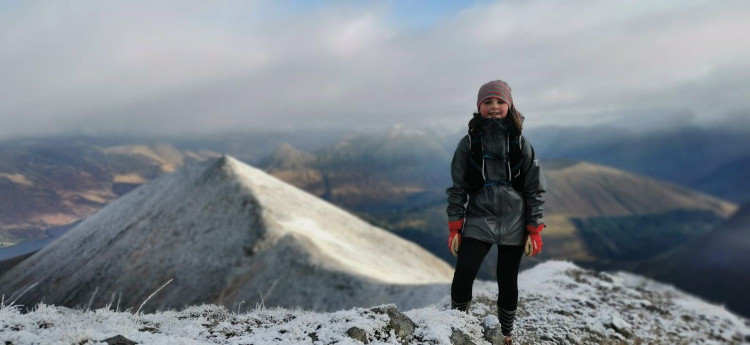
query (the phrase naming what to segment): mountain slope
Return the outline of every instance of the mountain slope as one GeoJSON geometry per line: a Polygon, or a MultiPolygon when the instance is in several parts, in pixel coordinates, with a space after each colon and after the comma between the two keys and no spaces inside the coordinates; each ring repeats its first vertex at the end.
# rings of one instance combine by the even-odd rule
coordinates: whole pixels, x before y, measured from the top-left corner
{"type": "Polygon", "coordinates": [[[548,254],[555,258],[575,259],[579,262],[606,260],[640,260],[673,248],[707,232],[714,226],[724,220],[736,210],[736,205],[685,187],[607,166],[582,161],[546,160],[541,162],[547,183],[545,214],[549,228],[546,237],[550,242],[548,254]],[[667,235],[671,241],[658,240],[667,235]]]}
{"type": "Polygon", "coordinates": [[[116,200],[0,277],[0,291],[14,300],[27,288],[18,303],[31,304],[45,298],[45,302],[67,306],[84,305],[102,306],[115,296],[126,306],[138,305],[162,285],[173,279],[166,288],[152,298],[147,309],[168,308],[207,302],[230,306],[244,300],[248,303],[263,301],[266,305],[295,306],[318,310],[329,310],[394,301],[405,307],[418,306],[436,294],[443,293],[452,276],[452,268],[417,245],[370,225],[340,209],[229,156],[187,165],[171,174],[161,176],[116,200]]]}
{"type": "Polygon", "coordinates": [[[747,293],[750,289],[750,269],[748,265],[747,253],[750,248],[750,204],[745,204],[729,219],[708,233],[685,246],[640,264],[636,267],[635,271],[673,284],[682,289],[726,304],[728,308],[746,316],[750,316],[750,297],[747,293]]]}
{"type": "Polygon", "coordinates": [[[218,157],[218,153],[207,151],[179,151],[169,144],[100,146],[83,140],[59,138],[29,139],[0,143],[0,247],[36,240],[41,240],[50,237],[50,229],[70,224],[79,219],[86,218],[108,203],[139,185],[186,162],[203,160],[209,157],[218,157]]]}
{"type": "MultiPolygon", "coordinates": [[[[546,127],[530,128],[526,134],[534,144],[537,154],[544,158],[584,160],[646,175],[654,178],[684,185],[692,185],[719,167],[750,154],[750,121],[744,120],[743,123],[729,123],[712,126],[699,126],[695,125],[675,126],[653,131],[645,131],[640,128],[628,131],[608,126],[582,127],[546,127]]],[[[636,117],[633,119],[640,122],[644,118],[636,117]]]]}
{"type": "Polygon", "coordinates": [[[543,167],[548,183],[548,190],[545,195],[548,203],[544,210],[552,214],[569,214],[580,217],[630,215],[637,214],[656,214],[679,210],[705,210],[728,218],[736,209],[736,205],[685,187],[607,166],[583,161],[545,160],[543,167]]]}
{"type": "Polygon", "coordinates": [[[741,203],[750,202],[750,180],[746,177],[750,175],[750,154],[732,161],[718,167],[709,173],[695,181],[696,188],[711,194],[720,196],[734,202],[741,203]]]}

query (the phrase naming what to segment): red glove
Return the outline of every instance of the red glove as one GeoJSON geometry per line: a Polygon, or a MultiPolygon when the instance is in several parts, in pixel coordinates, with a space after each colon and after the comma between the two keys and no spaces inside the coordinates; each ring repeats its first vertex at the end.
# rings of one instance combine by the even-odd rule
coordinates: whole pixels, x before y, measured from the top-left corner
{"type": "Polygon", "coordinates": [[[449,249],[454,256],[457,257],[457,253],[460,245],[461,236],[464,219],[453,221],[449,221],[449,230],[450,230],[448,242],[449,249]]]}
{"type": "Polygon", "coordinates": [[[543,244],[541,236],[541,232],[546,225],[542,224],[535,226],[527,224],[526,229],[528,233],[528,237],[525,250],[526,255],[532,257],[538,254],[542,249],[543,244]]]}

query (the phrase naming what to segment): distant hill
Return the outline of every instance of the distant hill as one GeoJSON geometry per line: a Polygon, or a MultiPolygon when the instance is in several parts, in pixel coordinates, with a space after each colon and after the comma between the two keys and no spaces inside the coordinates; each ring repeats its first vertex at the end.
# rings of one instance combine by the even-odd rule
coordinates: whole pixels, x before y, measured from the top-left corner
{"type": "Polygon", "coordinates": [[[659,214],[677,210],[704,210],[712,212],[723,217],[728,217],[736,210],[736,206],[725,201],[686,187],[604,165],[581,161],[543,160],[543,167],[548,183],[548,191],[545,195],[549,205],[544,209],[551,214],[570,214],[578,217],[659,214]]]}
{"type": "Polygon", "coordinates": [[[550,216],[548,238],[551,242],[549,254],[555,254],[559,249],[562,257],[586,260],[575,252],[564,253],[565,249],[575,243],[575,238],[582,243],[571,248],[585,248],[591,259],[636,260],[652,256],[679,245],[704,233],[731,215],[737,207],[733,204],[678,185],[606,166],[586,162],[556,161],[542,161],[548,185],[546,196],[545,214],[550,216]],[[671,241],[659,241],[662,236],[669,236],[671,241]],[[562,240],[565,246],[556,246],[556,240],[562,240]],[[575,231],[568,230],[570,222],[575,231]]]}
{"type": "Polygon", "coordinates": [[[324,199],[357,212],[372,213],[409,207],[422,204],[426,200],[432,201],[436,194],[434,186],[446,184],[449,180],[449,168],[445,163],[450,161],[453,153],[447,151],[440,144],[438,139],[423,132],[394,127],[389,132],[345,136],[335,144],[304,154],[289,145],[281,145],[270,158],[262,161],[260,168],[292,184],[299,186],[324,199]],[[290,165],[289,161],[298,162],[290,165]]]}
{"type": "Polygon", "coordinates": [[[750,153],[748,155],[724,164],[696,180],[695,185],[697,189],[702,190],[714,195],[719,195],[731,201],[738,203],[750,202],[750,179],[747,178],[750,176],[750,153]]]}
{"type": "Polygon", "coordinates": [[[283,180],[322,198],[327,199],[328,190],[324,174],[320,170],[316,168],[317,157],[312,154],[305,152],[294,147],[288,143],[283,143],[277,147],[271,156],[263,160],[259,163],[261,167],[266,167],[265,171],[283,180]]]}
{"type": "MultiPolygon", "coordinates": [[[[750,244],[750,203],[743,205],[730,219],[718,225],[711,231],[683,246],[647,261],[640,263],[633,268],[636,272],[673,284],[679,288],[717,302],[723,303],[730,309],[750,318],[750,297],[747,293],[750,289],[750,268],[747,255],[750,244]]],[[[663,238],[669,241],[669,236],[663,238]]]]}
{"type": "Polygon", "coordinates": [[[200,161],[219,154],[208,151],[180,151],[167,144],[143,145],[120,145],[101,147],[80,141],[50,140],[20,140],[16,142],[3,142],[0,146],[0,247],[31,240],[39,240],[48,236],[45,230],[65,225],[89,216],[111,201],[153,178],[170,171],[187,162],[200,161]]]}
{"type": "Polygon", "coordinates": [[[112,202],[58,239],[19,263],[0,277],[0,292],[10,301],[32,306],[43,299],[47,304],[101,307],[116,300],[124,306],[137,306],[167,282],[172,282],[150,300],[144,311],[207,303],[214,303],[231,307],[241,302],[328,311],[393,302],[406,309],[421,306],[444,294],[453,272],[450,266],[415,244],[360,220],[345,211],[231,157],[225,156],[187,164],[172,173],[160,176],[112,202]]]}
{"type": "MultiPolygon", "coordinates": [[[[534,145],[537,154],[546,159],[558,159],[581,160],[613,167],[694,188],[724,199],[736,202],[743,202],[750,193],[746,184],[735,184],[744,181],[736,177],[750,175],[750,167],[747,163],[747,159],[750,155],[750,127],[746,122],[738,124],[727,123],[701,127],[689,125],[656,130],[625,130],[607,126],[597,126],[589,128],[577,127],[539,127],[527,130],[526,135],[534,145]]],[[[649,125],[648,120],[641,118],[634,118],[645,126],[649,125]]]]}

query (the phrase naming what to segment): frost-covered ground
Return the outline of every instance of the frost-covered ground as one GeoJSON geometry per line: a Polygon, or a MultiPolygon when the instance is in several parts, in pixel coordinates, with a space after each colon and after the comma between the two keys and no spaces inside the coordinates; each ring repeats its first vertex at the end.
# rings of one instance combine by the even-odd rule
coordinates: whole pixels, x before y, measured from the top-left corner
{"type": "MultiPolygon", "coordinates": [[[[448,309],[448,290],[442,301],[432,306],[400,312],[392,304],[369,308],[356,308],[328,313],[261,307],[239,313],[214,305],[193,306],[184,310],[135,315],[127,312],[116,312],[105,309],[82,311],[39,304],[33,312],[22,314],[15,308],[6,306],[0,310],[0,344],[105,344],[104,340],[118,335],[141,344],[360,344],[365,340],[370,344],[489,344],[496,337],[497,323],[495,302],[497,290],[496,282],[476,281],[474,288],[474,302],[468,314],[448,309]]],[[[735,344],[750,343],[750,331],[747,320],[729,312],[722,307],[706,303],[669,286],[627,273],[607,274],[581,269],[569,262],[549,260],[519,275],[520,299],[514,332],[516,344],[735,344]]]]}

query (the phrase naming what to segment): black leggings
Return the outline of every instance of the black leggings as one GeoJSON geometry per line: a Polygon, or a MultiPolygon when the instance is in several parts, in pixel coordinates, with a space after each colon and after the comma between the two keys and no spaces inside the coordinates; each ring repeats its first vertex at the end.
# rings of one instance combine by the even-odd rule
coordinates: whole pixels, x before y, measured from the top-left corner
{"type": "MultiPolygon", "coordinates": [[[[451,297],[454,301],[462,303],[471,300],[473,283],[483,260],[493,244],[469,237],[462,237],[459,248],[457,262],[451,287],[451,297]]],[[[508,311],[513,311],[517,310],[518,292],[517,276],[524,249],[523,245],[515,246],[498,244],[497,280],[499,292],[497,302],[498,307],[508,311]]]]}

